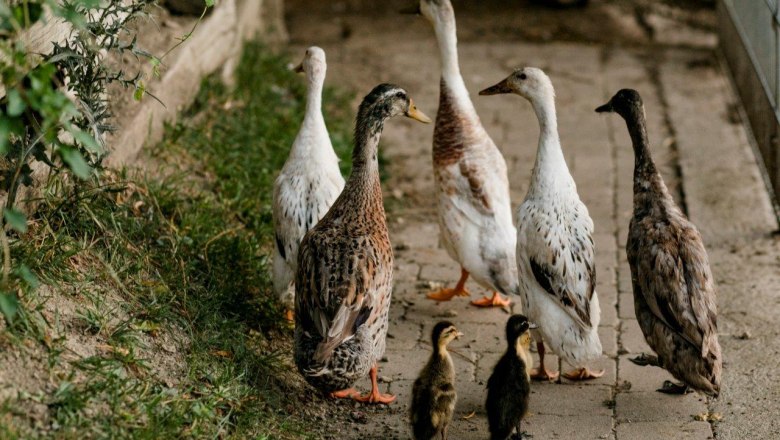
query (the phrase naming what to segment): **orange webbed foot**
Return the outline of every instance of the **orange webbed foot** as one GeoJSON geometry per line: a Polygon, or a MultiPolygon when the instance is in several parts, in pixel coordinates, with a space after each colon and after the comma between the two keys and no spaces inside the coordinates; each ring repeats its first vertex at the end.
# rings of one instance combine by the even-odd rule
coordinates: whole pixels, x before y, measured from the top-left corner
{"type": "Polygon", "coordinates": [[[546,380],[548,381],[552,381],[556,380],[559,376],[559,372],[552,372],[544,368],[533,368],[530,375],[531,379],[538,381],[542,381],[546,380]]]}
{"type": "Polygon", "coordinates": [[[437,301],[448,301],[455,297],[460,296],[470,296],[470,292],[464,288],[465,289],[459,289],[455,288],[451,289],[445,288],[435,292],[431,292],[426,295],[428,298],[437,301]]]}
{"type": "Polygon", "coordinates": [[[353,398],[359,396],[359,392],[353,388],[349,388],[347,389],[346,389],[330,393],[329,396],[332,398],[353,398]]]}
{"type": "Polygon", "coordinates": [[[507,298],[505,300],[498,292],[494,292],[491,298],[486,297],[476,300],[472,301],[471,304],[478,307],[509,307],[512,301],[507,298]]]}
{"type": "Polygon", "coordinates": [[[377,389],[372,391],[365,395],[358,395],[351,397],[356,401],[364,403],[381,404],[389,404],[396,400],[396,395],[378,393],[377,389]]]}
{"type": "Polygon", "coordinates": [[[605,370],[592,371],[587,368],[583,367],[584,368],[579,368],[563,374],[563,377],[569,380],[576,381],[590,380],[595,379],[601,377],[605,374],[605,370]]]}

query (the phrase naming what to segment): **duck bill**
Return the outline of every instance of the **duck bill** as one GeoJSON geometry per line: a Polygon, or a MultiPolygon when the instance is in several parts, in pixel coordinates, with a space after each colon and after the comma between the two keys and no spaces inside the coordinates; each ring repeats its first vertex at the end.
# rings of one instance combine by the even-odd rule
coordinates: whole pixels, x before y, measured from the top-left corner
{"type": "Polygon", "coordinates": [[[613,112],[613,108],[611,102],[611,101],[607,103],[596,108],[595,111],[599,113],[609,112],[613,112]]]}
{"type": "Polygon", "coordinates": [[[535,323],[529,323],[529,329],[537,329],[539,326],[535,323]]]}
{"type": "Polygon", "coordinates": [[[455,338],[458,339],[463,336],[464,336],[464,333],[463,333],[459,331],[458,331],[455,338]]]}
{"type": "Polygon", "coordinates": [[[412,15],[421,15],[421,14],[419,3],[415,5],[403,8],[397,12],[401,13],[399,14],[412,15]]]}
{"type": "Polygon", "coordinates": [[[301,61],[301,63],[297,65],[297,66],[293,68],[293,71],[297,73],[303,73],[304,71],[303,63],[301,61]]]}
{"type": "Polygon", "coordinates": [[[512,91],[508,84],[507,80],[505,79],[500,82],[492,86],[482,90],[478,94],[484,96],[491,95],[512,93],[512,91]]]}
{"type": "Polygon", "coordinates": [[[410,98],[409,108],[405,114],[405,116],[423,123],[430,123],[433,121],[418,109],[412,100],[410,98]]]}

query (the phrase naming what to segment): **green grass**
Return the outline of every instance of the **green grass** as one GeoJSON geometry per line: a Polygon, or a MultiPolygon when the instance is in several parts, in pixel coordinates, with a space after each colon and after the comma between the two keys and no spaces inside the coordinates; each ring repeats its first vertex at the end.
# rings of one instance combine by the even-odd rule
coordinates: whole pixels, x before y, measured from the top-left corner
{"type": "MultiPolygon", "coordinates": [[[[304,114],[304,80],[286,69],[286,59],[269,54],[258,44],[249,44],[238,69],[235,90],[229,91],[215,79],[206,80],[194,105],[150,153],[155,172],[107,172],[97,180],[68,188],[56,177],[34,215],[28,232],[12,242],[13,263],[29,266],[35,278],[18,274],[21,310],[13,324],[0,333],[0,350],[16,351],[35,360],[48,386],[24,391],[0,404],[0,438],[95,438],[308,438],[306,421],[287,414],[283,406],[295,389],[295,379],[288,363],[291,331],[281,319],[281,310],[271,290],[269,271],[272,230],[270,203],[274,176],[283,163],[304,114]],[[159,360],[169,356],[182,369],[167,379],[159,360]],[[74,337],[97,349],[87,354],[73,352],[74,337]],[[39,408],[39,416],[27,416],[29,408],[39,408]]],[[[349,169],[351,129],[350,95],[326,89],[326,121],[345,172],[349,169]]]]}

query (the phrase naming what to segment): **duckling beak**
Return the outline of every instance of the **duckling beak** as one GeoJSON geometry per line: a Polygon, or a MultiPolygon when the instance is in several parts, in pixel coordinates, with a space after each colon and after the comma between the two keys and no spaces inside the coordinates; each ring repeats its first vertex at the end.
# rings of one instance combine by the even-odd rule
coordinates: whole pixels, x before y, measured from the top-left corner
{"type": "Polygon", "coordinates": [[[464,333],[463,333],[459,331],[456,334],[455,338],[458,339],[463,336],[464,336],[464,333]]]}
{"type": "Polygon", "coordinates": [[[415,4],[417,5],[406,7],[400,10],[399,11],[400,14],[413,15],[421,15],[421,13],[419,3],[415,4]]]}
{"type": "Polygon", "coordinates": [[[501,94],[512,93],[512,91],[508,84],[507,80],[505,79],[500,82],[492,86],[487,88],[480,91],[479,94],[483,96],[490,95],[501,94]]]}
{"type": "Polygon", "coordinates": [[[417,108],[412,99],[410,99],[408,111],[404,115],[408,117],[424,123],[430,123],[433,121],[418,109],[417,108]]]}
{"type": "Polygon", "coordinates": [[[613,112],[614,110],[611,101],[607,103],[596,108],[595,111],[599,113],[609,112],[613,112]]]}
{"type": "Polygon", "coordinates": [[[297,65],[297,66],[293,68],[293,71],[297,73],[303,73],[304,71],[303,63],[301,61],[301,63],[297,65]]]}
{"type": "Polygon", "coordinates": [[[537,329],[539,326],[535,323],[529,323],[529,329],[537,329]]]}

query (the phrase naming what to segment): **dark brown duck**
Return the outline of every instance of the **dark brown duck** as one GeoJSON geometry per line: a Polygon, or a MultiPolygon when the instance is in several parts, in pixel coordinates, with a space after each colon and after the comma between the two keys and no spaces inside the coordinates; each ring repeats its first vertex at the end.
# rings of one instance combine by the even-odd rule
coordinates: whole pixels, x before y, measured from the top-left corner
{"type": "Polygon", "coordinates": [[[608,103],[597,108],[596,112],[616,112],[626,121],[635,154],[633,215],[630,224],[626,249],[632,277],[636,317],[646,340],[658,357],[645,355],[633,360],[640,365],[654,365],[663,367],[684,384],[678,385],[667,381],[659,391],[670,393],[683,393],[689,388],[717,397],[720,390],[722,363],[721,351],[717,334],[716,291],[706,251],[696,226],[690,222],[675,203],[653,161],[648,146],[644,109],[640,95],[634,90],[622,89],[608,103]]]}

